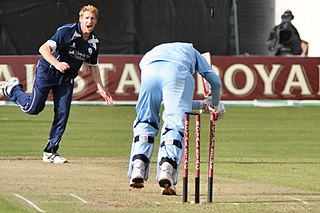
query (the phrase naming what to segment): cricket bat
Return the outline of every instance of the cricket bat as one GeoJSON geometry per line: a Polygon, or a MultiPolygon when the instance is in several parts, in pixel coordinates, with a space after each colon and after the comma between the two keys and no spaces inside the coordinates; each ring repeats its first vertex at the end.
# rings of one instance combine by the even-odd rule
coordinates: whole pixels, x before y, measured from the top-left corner
{"type": "MultiPolygon", "coordinates": [[[[211,85],[207,82],[205,78],[201,77],[204,93],[204,97],[207,98],[211,96],[212,95],[211,92],[211,85]]],[[[211,57],[210,52],[206,52],[201,55],[206,59],[206,60],[211,67],[211,57]]]]}

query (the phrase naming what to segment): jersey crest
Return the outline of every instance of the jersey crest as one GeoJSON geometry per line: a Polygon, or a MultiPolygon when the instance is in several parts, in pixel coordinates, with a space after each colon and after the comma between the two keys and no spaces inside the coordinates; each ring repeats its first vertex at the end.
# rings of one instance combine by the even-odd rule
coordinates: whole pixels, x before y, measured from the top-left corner
{"type": "Polygon", "coordinates": [[[92,38],[88,40],[88,43],[95,49],[97,49],[97,46],[99,42],[98,38],[94,35],[92,35],[92,38]]]}

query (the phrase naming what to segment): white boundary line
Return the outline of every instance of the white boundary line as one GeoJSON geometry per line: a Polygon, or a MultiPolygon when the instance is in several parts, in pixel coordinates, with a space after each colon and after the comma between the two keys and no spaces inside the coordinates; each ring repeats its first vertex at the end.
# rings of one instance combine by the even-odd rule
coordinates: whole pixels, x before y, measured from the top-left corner
{"type": "Polygon", "coordinates": [[[307,205],[309,204],[309,203],[301,199],[293,197],[287,197],[293,200],[295,200],[303,203],[307,205]]]}
{"type": "Polygon", "coordinates": [[[84,203],[89,203],[89,202],[83,199],[78,196],[71,193],[70,192],[70,196],[71,196],[79,200],[84,203]]]}
{"type": "Polygon", "coordinates": [[[21,199],[26,202],[38,211],[41,212],[46,212],[40,208],[36,205],[27,199],[18,194],[16,194],[14,193],[13,195],[21,199]]]}

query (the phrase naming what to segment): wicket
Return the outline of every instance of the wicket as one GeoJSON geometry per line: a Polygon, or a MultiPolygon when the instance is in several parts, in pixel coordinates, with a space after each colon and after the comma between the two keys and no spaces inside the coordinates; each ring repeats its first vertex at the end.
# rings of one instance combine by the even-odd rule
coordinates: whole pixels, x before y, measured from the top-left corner
{"type": "MultiPolygon", "coordinates": [[[[196,144],[195,157],[195,203],[200,203],[200,114],[193,112],[186,112],[184,118],[184,160],[183,183],[183,198],[182,202],[184,203],[188,201],[188,169],[189,147],[189,136],[190,116],[194,115],[196,120],[195,129],[195,140],[196,144]]],[[[215,112],[211,112],[210,117],[210,139],[209,152],[208,175],[208,190],[207,201],[212,203],[213,188],[213,184],[214,162],[214,157],[215,135],[215,118],[216,120],[215,112]]]]}

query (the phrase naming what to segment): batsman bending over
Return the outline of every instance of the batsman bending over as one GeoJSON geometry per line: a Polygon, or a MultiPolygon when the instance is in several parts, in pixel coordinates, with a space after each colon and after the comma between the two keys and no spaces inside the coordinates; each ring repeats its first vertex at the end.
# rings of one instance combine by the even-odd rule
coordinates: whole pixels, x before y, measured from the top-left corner
{"type": "Polygon", "coordinates": [[[189,112],[194,108],[208,108],[211,104],[221,117],[224,112],[224,108],[220,102],[222,84],[218,76],[200,53],[189,43],[181,43],[177,42],[163,44],[155,47],[144,56],[140,62],[141,74],[141,86],[138,101],[136,107],[136,117],[133,123],[133,137],[128,175],[130,179],[130,186],[134,188],[140,188],[144,187],[144,181],[148,179],[150,162],[154,148],[154,140],[158,133],[160,125],[160,114],[159,116],[161,101],[164,105],[164,109],[162,117],[164,123],[161,132],[160,144],[157,163],[157,180],[159,184],[163,189],[162,194],[167,195],[176,195],[176,190],[175,186],[178,180],[178,170],[183,151],[184,121],[183,121],[185,112],[189,112]],[[208,81],[211,86],[211,90],[212,98],[202,102],[192,102],[195,87],[194,76],[196,71],[208,81]]]}

